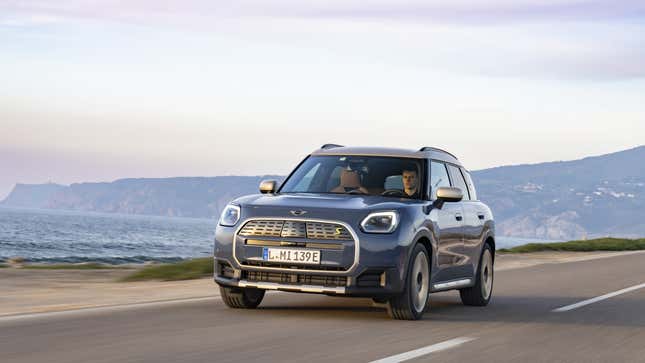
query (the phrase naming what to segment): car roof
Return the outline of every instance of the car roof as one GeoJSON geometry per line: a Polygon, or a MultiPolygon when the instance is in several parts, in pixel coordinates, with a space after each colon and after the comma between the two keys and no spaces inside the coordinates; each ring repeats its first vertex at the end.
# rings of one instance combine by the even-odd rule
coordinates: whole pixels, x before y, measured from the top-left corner
{"type": "Polygon", "coordinates": [[[310,155],[349,155],[372,156],[397,157],[423,159],[434,159],[462,166],[458,159],[453,155],[447,151],[432,147],[424,147],[418,150],[398,148],[374,147],[350,147],[331,144],[327,144],[318,149],[310,155]]]}

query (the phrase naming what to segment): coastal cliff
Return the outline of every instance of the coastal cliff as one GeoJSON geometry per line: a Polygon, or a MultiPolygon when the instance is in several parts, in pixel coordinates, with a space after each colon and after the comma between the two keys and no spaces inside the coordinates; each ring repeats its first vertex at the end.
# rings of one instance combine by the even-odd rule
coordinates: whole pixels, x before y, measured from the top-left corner
{"type": "MultiPolygon", "coordinates": [[[[559,240],[589,238],[596,236],[639,237],[645,236],[645,145],[636,148],[610,154],[569,161],[497,167],[472,172],[480,199],[490,206],[495,216],[498,235],[559,240]]],[[[282,176],[219,176],[146,179],[123,179],[108,183],[81,183],[68,186],[53,184],[31,185],[17,184],[9,196],[0,204],[9,207],[43,208],[182,217],[217,217],[222,209],[230,200],[242,195],[257,193],[260,181],[264,179],[284,180],[282,176]]]]}

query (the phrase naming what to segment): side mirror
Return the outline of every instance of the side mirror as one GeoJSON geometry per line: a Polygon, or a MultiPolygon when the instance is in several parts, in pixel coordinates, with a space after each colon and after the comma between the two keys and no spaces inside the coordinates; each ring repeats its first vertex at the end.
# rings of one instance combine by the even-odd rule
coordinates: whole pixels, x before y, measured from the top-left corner
{"type": "Polygon", "coordinates": [[[463,193],[461,189],[456,187],[439,187],[436,191],[437,198],[435,202],[435,206],[440,209],[443,205],[443,203],[448,202],[460,202],[463,198],[463,193]]]}
{"type": "Polygon", "coordinates": [[[260,183],[259,187],[260,193],[265,194],[272,194],[276,192],[277,190],[277,182],[274,180],[265,180],[260,183]]]}

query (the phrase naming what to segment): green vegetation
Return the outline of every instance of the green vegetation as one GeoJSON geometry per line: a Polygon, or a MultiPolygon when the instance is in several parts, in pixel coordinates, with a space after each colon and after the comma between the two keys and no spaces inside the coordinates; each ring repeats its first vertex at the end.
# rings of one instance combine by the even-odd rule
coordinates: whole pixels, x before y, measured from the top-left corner
{"type": "Polygon", "coordinates": [[[5,264],[0,264],[0,268],[6,268],[9,266],[5,264]]]}
{"type": "Polygon", "coordinates": [[[171,264],[165,264],[146,267],[125,277],[120,281],[133,281],[156,280],[169,281],[195,279],[208,276],[213,274],[213,258],[198,258],[171,264]]]}
{"type": "Polygon", "coordinates": [[[641,239],[600,238],[589,240],[579,240],[566,242],[550,243],[532,243],[507,249],[499,249],[498,252],[511,253],[521,253],[545,251],[564,251],[577,252],[600,251],[624,251],[645,250],[645,238],[641,239]]]}
{"type": "Polygon", "coordinates": [[[106,269],[114,269],[123,268],[125,267],[96,263],[84,263],[80,264],[31,264],[23,265],[22,269],[36,269],[59,270],[83,270],[106,269]]]}

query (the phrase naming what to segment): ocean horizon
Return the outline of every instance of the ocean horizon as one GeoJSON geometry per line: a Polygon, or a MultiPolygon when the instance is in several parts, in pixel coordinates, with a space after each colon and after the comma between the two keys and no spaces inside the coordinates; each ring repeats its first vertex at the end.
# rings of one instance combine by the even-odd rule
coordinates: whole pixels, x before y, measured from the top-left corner
{"type": "MultiPolygon", "coordinates": [[[[212,255],[214,232],[217,219],[173,217],[43,209],[33,209],[0,207],[0,261],[5,261],[11,258],[22,257],[26,262],[47,263],[66,263],[99,262],[113,264],[156,262],[172,262],[190,258],[207,257],[212,255]]],[[[497,248],[505,248],[533,242],[554,242],[550,240],[497,236],[497,248]]]]}

